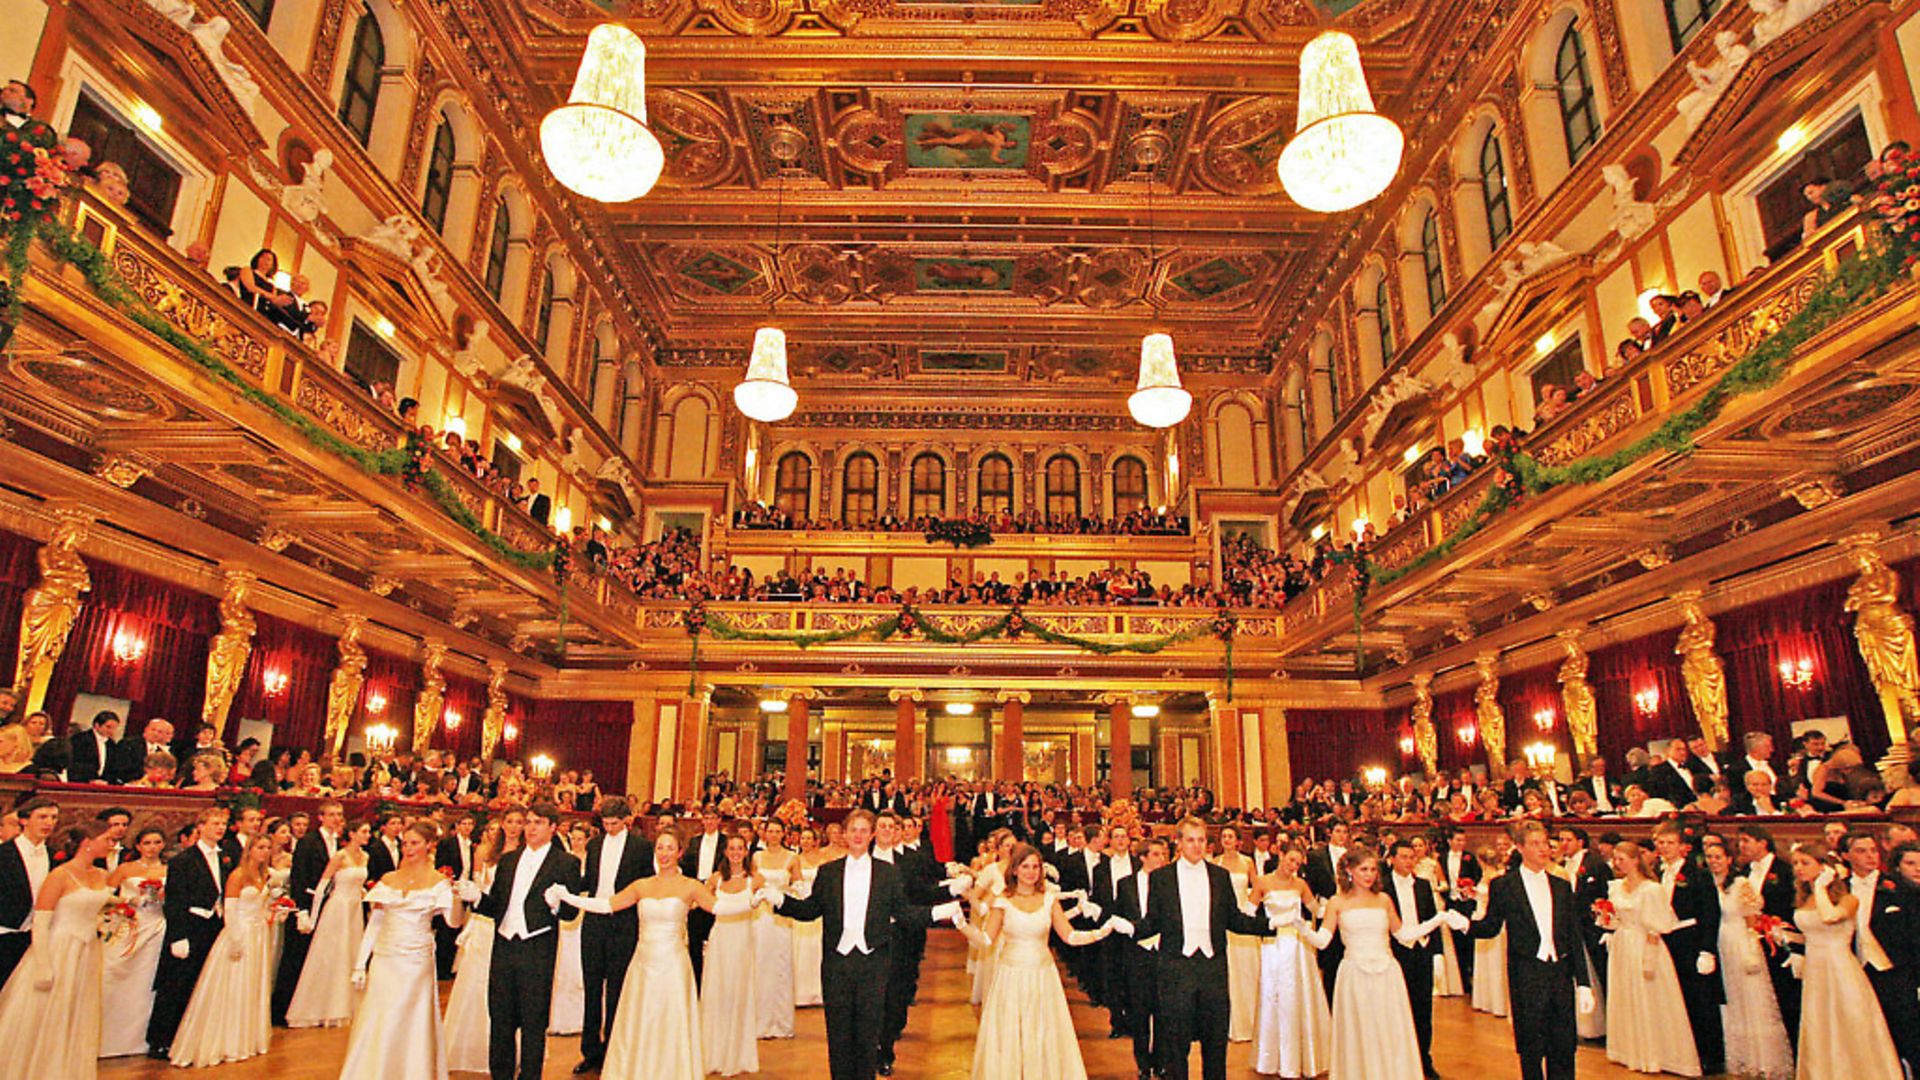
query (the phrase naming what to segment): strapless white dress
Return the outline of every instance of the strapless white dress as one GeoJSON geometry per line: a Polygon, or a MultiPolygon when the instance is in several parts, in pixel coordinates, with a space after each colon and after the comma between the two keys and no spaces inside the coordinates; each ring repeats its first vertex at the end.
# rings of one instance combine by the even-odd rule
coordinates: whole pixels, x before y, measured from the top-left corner
{"type": "Polygon", "coordinates": [[[1383,908],[1366,907],[1343,910],[1338,918],[1344,953],[1338,970],[1332,1006],[1332,1049],[1329,1080],[1418,1080],[1424,1073],[1404,977],[1389,947],[1389,912],[1383,908]]]}
{"type": "Polygon", "coordinates": [[[578,912],[563,908],[560,914],[572,916],[560,922],[558,945],[550,1001],[548,1035],[572,1036],[580,1034],[584,1029],[585,990],[581,938],[584,916],[578,912]]]}
{"type": "Polygon", "coordinates": [[[637,902],[638,940],[623,986],[601,1074],[603,1080],[703,1080],[706,1073],[702,1055],[700,1013],[687,943],[688,904],[679,898],[643,898],[637,902]]]}
{"type": "MultiPolygon", "coordinates": [[[[754,909],[752,928],[755,956],[755,974],[758,985],[757,1004],[760,1038],[792,1038],[794,1034],[795,987],[794,982],[794,920],[777,914],[769,905],[761,904],[754,909]]],[[[763,868],[759,871],[765,886],[784,891],[789,883],[789,870],[763,868]]]]}
{"type": "Polygon", "coordinates": [[[335,872],[316,901],[319,910],[306,959],[287,1010],[287,1025],[292,1028],[343,1026],[351,1021],[355,996],[350,980],[361,948],[364,929],[364,902],[367,866],[343,865],[335,872]]]}
{"type": "MultiPolygon", "coordinates": [[[[495,934],[495,921],[468,909],[456,945],[456,975],[447,1000],[443,1032],[449,1071],[489,1074],[490,1019],[488,998],[492,951],[495,934]]],[[[475,878],[483,892],[490,888],[495,873],[489,866],[475,878]]]]}
{"type": "MultiPolygon", "coordinates": [[[[820,968],[823,955],[823,929],[819,920],[791,922],[793,962],[793,994],[795,1007],[821,1006],[822,1002],[820,968]]],[[[793,892],[802,898],[810,895],[819,868],[803,865],[799,885],[793,892]]]]}
{"type": "MultiPolygon", "coordinates": [[[[1260,937],[1227,932],[1229,1000],[1230,1009],[1228,1037],[1231,1042],[1249,1041],[1254,1037],[1256,1005],[1258,1001],[1261,964],[1260,937]]],[[[1229,871],[1236,904],[1248,904],[1249,888],[1249,875],[1242,871],[1229,871]]]]}
{"type": "Polygon", "coordinates": [[[101,911],[114,894],[108,889],[75,888],[63,895],[54,908],[52,924],[44,946],[50,954],[44,969],[54,982],[50,990],[41,990],[34,984],[41,966],[35,950],[30,948],[0,995],[0,1080],[93,1080],[97,1073],[102,1023],[103,946],[96,932],[101,911]]]}
{"type": "Polygon", "coordinates": [[[134,905],[138,916],[132,941],[108,948],[103,961],[102,1016],[114,1018],[111,1024],[103,1025],[100,1057],[115,1057],[143,1054],[148,1050],[145,1034],[152,1007],[154,978],[164,946],[165,920],[160,893],[139,888],[143,878],[129,878],[120,885],[119,898],[134,905]]]}
{"type": "Polygon", "coordinates": [[[1293,911],[1297,918],[1262,943],[1253,1063],[1256,1073],[1286,1077],[1313,1077],[1327,1071],[1332,1041],[1331,1015],[1315,950],[1300,936],[1300,927],[1306,924],[1300,896],[1292,892],[1276,892],[1266,895],[1261,908],[1270,919],[1293,911]]]}
{"type": "Polygon", "coordinates": [[[249,885],[224,901],[224,927],[211,947],[172,1045],[171,1063],[179,1067],[205,1066],[243,1060],[266,1053],[271,1039],[270,999],[273,973],[269,948],[268,892],[249,885]]]}
{"type": "Polygon", "coordinates": [[[447,1080],[448,1068],[442,1036],[435,957],[434,919],[451,911],[454,898],[451,883],[442,880],[429,887],[403,892],[382,882],[367,892],[366,901],[380,908],[373,932],[366,988],[356,1013],[339,1080],[447,1080]]]}
{"type": "Polygon", "coordinates": [[[709,935],[699,993],[699,1011],[703,1061],[707,1071],[726,1076],[759,1071],[757,1044],[759,1029],[754,929],[749,886],[736,891],[719,891],[713,913],[714,921],[709,935]]]}

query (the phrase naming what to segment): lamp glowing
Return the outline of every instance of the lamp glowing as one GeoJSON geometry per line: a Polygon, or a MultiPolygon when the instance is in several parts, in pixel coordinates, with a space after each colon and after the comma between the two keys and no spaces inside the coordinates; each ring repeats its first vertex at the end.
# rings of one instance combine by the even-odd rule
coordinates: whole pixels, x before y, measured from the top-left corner
{"type": "Polygon", "coordinates": [[[1374,766],[1366,768],[1363,772],[1363,780],[1369,787],[1377,789],[1385,786],[1388,773],[1384,767],[1374,766]]]}
{"type": "Polygon", "coordinates": [[[112,639],[112,653],[116,661],[122,664],[136,664],[143,658],[147,648],[147,641],[130,630],[123,628],[116,631],[112,639]]]}
{"type": "Polygon", "coordinates": [[[1634,693],[1633,698],[1636,709],[1642,717],[1652,717],[1658,712],[1660,697],[1658,688],[1650,687],[1634,693]]]}
{"type": "Polygon", "coordinates": [[[1532,715],[1536,728],[1543,731],[1551,730],[1556,719],[1556,714],[1552,708],[1543,708],[1538,710],[1532,715]]]}
{"type": "Polygon", "coordinates": [[[555,511],[554,520],[554,527],[556,532],[562,534],[571,533],[573,526],[573,515],[570,507],[562,506],[555,511]]]}
{"type": "Polygon", "coordinates": [[[1300,96],[1295,133],[1278,158],[1277,172],[1290,198],[1309,210],[1330,214],[1356,207],[1380,195],[1398,174],[1405,138],[1398,125],[1375,111],[1354,38],[1340,31],[1328,31],[1314,38],[1302,49],[1300,96]]]}
{"type": "Polygon", "coordinates": [[[263,689],[267,697],[277,697],[286,693],[289,685],[289,676],[287,671],[275,669],[264,672],[262,678],[263,689]]]}
{"type": "Polygon", "coordinates": [[[1149,703],[1132,704],[1130,711],[1133,717],[1141,719],[1150,719],[1158,716],[1161,712],[1160,705],[1149,703]]]}
{"type": "Polygon", "coordinates": [[[944,710],[947,715],[956,716],[969,716],[974,714],[976,708],[972,702],[962,701],[953,701],[945,703],[944,710]]]}
{"type": "Polygon", "coordinates": [[[367,750],[372,753],[381,754],[391,752],[397,743],[399,731],[392,725],[382,723],[370,725],[365,730],[364,739],[367,750]]]}
{"type": "Polygon", "coordinates": [[[645,95],[645,47],[638,35],[618,24],[606,23],[592,30],[567,104],[548,113],[540,124],[541,149],[551,172],[560,183],[580,195],[605,203],[627,202],[645,195],[657,183],[665,164],[662,146],[647,126],[645,95]]]}
{"type": "Polygon", "coordinates": [[[446,729],[451,732],[458,730],[463,720],[461,712],[449,706],[444,712],[443,718],[446,729]]]}
{"type": "Polygon", "coordinates": [[[550,777],[556,764],[554,759],[548,755],[543,753],[533,756],[529,761],[529,768],[532,776],[536,779],[543,780],[550,777]]]}
{"type": "Polygon", "coordinates": [[[759,701],[759,707],[761,711],[771,714],[782,714],[788,711],[788,703],[785,699],[775,698],[766,698],[759,701]]]}
{"type": "Polygon", "coordinates": [[[789,382],[786,338],[784,331],[776,327],[764,326],[756,330],[745,378],[733,389],[734,402],[742,414],[755,421],[771,423],[785,419],[792,414],[797,404],[797,395],[789,382]]]}
{"type": "Polygon", "coordinates": [[[1464,431],[1461,436],[1462,450],[1467,455],[1477,457],[1484,456],[1485,446],[1485,437],[1477,428],[1464,431]]]}
{"type": "Polygon", "coordinates": [[[1477,732],[1474,726],[1470,724],[1464,724],[1456,729],[1457,738],[1464,745],[1471,745],[1477,740],[1477,732]]]}
{"type": "Polygon", "coordinates": [[[508,722],[503,729],[503,741],[508,742],[514,742],[518,740],[519,731],[516,725],[508,722]]]}
{"type": "Polygon", "coordinates": [[[1142,338],[1137,388],[1128,401],[1129,411],[1136,421],[1147,427],[1164,428],[1176,425],[1190,413],[1192,395],[1181,386],[1173,340],[1166,333],[1150,333],[1142,338]]]}
{"type": "Polygon", "coordinates": [[[963,765],[972,761],[972,748],[964,746],[947,746],[944,752],[946,760],[950,765],[963,765]]]}
{"type": "Polygon", "coordinates": [[[377,691],[369,695],[366,704],[367,712],[377,716],[384,711],[388,703],[386,697],[381,693],[377,691]]]}
{"type": "Polygon", "coordinates": [[[1399,741],[1400,751],[1403,757],[1409,757],[1414,754],[1416,746],[1415,739],[1411,736],[1403,736],[1399,741]]]}
{"type": "Polygon", "coordinates": [[[1802,658],[1797,661],[1783,660],[1779,663],[1778,668],[1781,680],[1786,687],[1804,691],[1811,687],[1813,680],[1813,662],[1808,658],[1802,658]]]}
{"type": "Polygon", "coordinates": [[[1523,752],[1530,766],[1537,769],[1551,769],[1554,765],[1557,758],[1557,750],[1552,744],[1544,742],[1536,742],[1525,747],[1523,752]]]}

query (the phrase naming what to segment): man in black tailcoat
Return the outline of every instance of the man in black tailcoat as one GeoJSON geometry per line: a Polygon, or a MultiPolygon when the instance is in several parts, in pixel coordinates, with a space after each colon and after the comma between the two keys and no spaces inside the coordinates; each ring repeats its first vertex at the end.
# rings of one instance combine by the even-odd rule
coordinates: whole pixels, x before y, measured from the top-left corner
{"type": "Polygon", "coordinates": [[[199,814],[196,842],[170,859],[163,903],[165,935],[154,983],[154,999],[147,1032],[148,1057],[166,1059],[198,978],[212,948],[223,927],[223,899],[226,880],[234,867],[221,856],[220,843],[227,829],[228,811],[221,807],[207,807],[199,814]]]}
{"type": "MultiPolygon", "coordinates": [[[[574,1068],[575,1074],[598,1070],[602,1065],[627,970],[637,943],[637,911],[630,908],[609,914],[585,913],[581,928],[581,961],[586,988],[580,1062],[574,1068]]],[[[633,831],[631,809],[624,799],[613,797],[605,799],[598,810],[603,833],[588,842],[583,887],[593,897],[608,899],[632,882],[655,873],[653,845],[633,831]]]]}
{"type": "Polygon", "coordinates": [[[1544,824],[1528,821],[1519,827],[1521,865],[1491,882],[1486,913],[1474,921],[1470,934],[1475,939],[1496,937],[1503,929],[1507,932],[1506,952],[1513,1027],[1522,1080],[1572,1080],[1575,1074],[1576,1012],[1592,1012],[1594,1001],[1579,928],[1581,920],[1569,883],[1549,871],[1552,847],[1544,824]]]}
{"type": "MultiPolygon", "coordinates": [[[[1430,1080],[1437,1076],[1432,1060],[1433,1017],[1432,1013],[1434,958],[1442,953],[1443,940],[1437,931],[1408,943],[1393,938],[1391,946],[1406,985],[1425,1076],[1430,1080]]],[[[1390,872],[1382,883],[1383,891],[1393,905],[1403,926],[1415,926],[1431,920],[1441,909],[1430,884],[1414,874],[1418,858],[1411,840],[1403,838],[1394,841],[1390,850],[1390,872]]]]}
{"type": "Polygon", "coordinates": [[[1678,920],[1674,928],[1663,935],[1679,981],[1703,1074],[1713,1075],[1724,1071],[1724,1035],[1720,1010],[1725,1001],[1724,985],[1719,975],[1717,953],[1721,901],[1708,871],[1694,858],[1692,845],[1679,822],[1669,820],[1654,829],[1653,845],[1660,864],[1660,880],[1678,920]]]}
{"type": "Polygon", "coordinates": [[[285,1026],[287,1012],[310,948],[313,925],[311,910],[314,893],[345,836],[344,809],[340,803],[330,800],[320,804],[316,814],[318,824],[296,843],[288,881],[288,896],[296,905],[296,916],[286,922],[283,932],[283,945],[271,997],[271,1020],[277,1026],[285,1026]]]}

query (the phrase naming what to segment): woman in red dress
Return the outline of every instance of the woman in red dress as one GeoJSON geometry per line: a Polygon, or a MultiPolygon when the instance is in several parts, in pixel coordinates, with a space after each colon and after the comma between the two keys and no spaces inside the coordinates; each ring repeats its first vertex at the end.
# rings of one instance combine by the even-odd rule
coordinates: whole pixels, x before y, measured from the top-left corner
{"type": "Polygon", "coordinates": [[[953,837],[953,798],[946,784],[942,782],[936,786],[927,814],[927,823],[936,860],[942,865],[955,860],[953,837]]]}

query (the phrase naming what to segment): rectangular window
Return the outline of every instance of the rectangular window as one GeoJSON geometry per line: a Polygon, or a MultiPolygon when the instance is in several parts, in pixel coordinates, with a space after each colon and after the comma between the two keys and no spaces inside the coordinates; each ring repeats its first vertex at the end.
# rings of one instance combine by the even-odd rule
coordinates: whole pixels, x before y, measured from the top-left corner
{"type": "Polygon", "coordinates": [[[1557,387],[1572,395],[1576,375],[1585,368],[1581,338],[1576,333],[1558,346],[1528,373],[1537,407],[1546,400],[1551,389],[1557,387]]]}
{"type": "Polygon", "coordinates": [[[349,335],[344,371],[365,390],[384,383],[390,387],[395,385],[402,358],[377,333],[355,318],[349,335]]]}
{"type": "Polygon", "coordinates": [[[1856,110],[1757,193],[1756,200],[1768,257],[1774,260],[1796,248],[1803,238],[1806,215],[1812,208],[1802,190],[1807,183],[1824,177],[1846,186],[1846,193],[1836,196],[1841,205],[1862,182],[1862,168],[1874,156],[1861,115],[1856,110]]]}
{"type": "Polygon", "coordinates": [[[521,476],[522,463],[519,457],[508,447],[504,441],[496,440],[491,458],[495,471],[505,476],[511,481],[517,481],[521,476]]]}
{"type": "Polygon", "coordinates": [[[127,206],[136,219],[163,238],[169,236],[183,175],[124,118],[85,89],[78,96],[68,134],[87,143],[92,151],[91,161],[95,166],[112,161],[126,171],[131,197],[127,206]]]}

